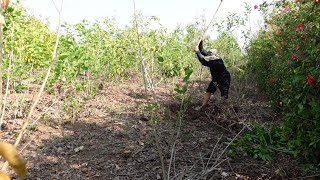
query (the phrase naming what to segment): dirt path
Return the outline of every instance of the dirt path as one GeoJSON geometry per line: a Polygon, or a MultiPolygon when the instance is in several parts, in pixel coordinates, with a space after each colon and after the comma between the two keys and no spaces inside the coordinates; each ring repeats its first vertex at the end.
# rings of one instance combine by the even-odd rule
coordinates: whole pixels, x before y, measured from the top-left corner
{"type": "MultiPolygon", "coordinates": [[[[148,180],[161,179],[162,173],[160,160],[149,116],[145,112],[145,101],[143,97],[144,88],[135,82],[128,82],[117,85],[108,85],[105,89],[100,91],[95,98],[87,102],[85,106],[77,115],[75,121],[66,121],[58,126],[60,116],[56,116],[57,108],[61,108],[61,104],[49,108],[47,119],[39,120],[35,128],[30,130],[21,146],[24,150],[23,155],[29,160],[28,169],[28,179],[83,179],[120,180],[135,179],[148,180]]],[[[267,121],[273,119],[275,116],[263,97],[254,87],[247,87],[248,93],[240,103],[234,107],[235,111],[223,112],[219,107],[220,101],[217,93],[209,107],[200,112],[192,110],[201,101],[198,88],[192,89],[195,93],[192,104],[185,114],[181,133],[176,144],[174,160],[171,167],[171,179],[196,179],[206,171],[206,175],[199,179],[292,179],[299,176],[295,161],[289,161],[289,158],[280,156],[271,162],[265,162],[246,157],[229,157],[224,150],[226,146],[226,138],[232,138],[250,121],[267,121]]],[[[159,135],[161,151],[164,157],[166,168],[170,162],[171,148],[174,142],[177,130],[175,114],[179,108],[179,104],[174,98],[174,94],[168,87],[156,88],[162,108],[159,114],[161,118],[159,123],[156,127],[159,135]]],[[[4,140],[12,139],[17,131],[16,126],[22,123],[18,120],[7,120],[5,131],[0,132],[4,140]]],[[[53,102],[48,96],[41,103],[43,107],[38,107],[38,113],[42,112],[53,102]]]]}

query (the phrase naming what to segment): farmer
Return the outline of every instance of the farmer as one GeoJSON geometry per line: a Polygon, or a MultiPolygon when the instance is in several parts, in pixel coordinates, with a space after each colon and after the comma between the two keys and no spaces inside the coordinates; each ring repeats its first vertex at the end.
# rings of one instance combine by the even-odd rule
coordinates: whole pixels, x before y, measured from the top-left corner
{"type": "Polygon", "coordinates": [[[195,51],[198,58],[201,64],[210,68],[210,72],[212,77],[212,79],[204,95],[202,105],[194,109],[198,111],[208,104],[209,101],[212,94],[214,94],[217,89],[218,87],[219,89],[223,98],[224,96],[224,105],[227,105],[228,93],[230,85],[231,78],[230,74],[227,70],[222,59],[222,58],[217,55],[217,51],[218,50],[214,49],[211,51],[206,51],[203,47],[203,43],[202,38],[195,48],[195,51]]]}

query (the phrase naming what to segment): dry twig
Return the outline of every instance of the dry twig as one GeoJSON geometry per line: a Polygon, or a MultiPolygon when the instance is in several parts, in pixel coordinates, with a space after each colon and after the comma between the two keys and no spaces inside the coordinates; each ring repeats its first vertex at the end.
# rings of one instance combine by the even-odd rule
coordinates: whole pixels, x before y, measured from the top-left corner
{"type": "Polygon", "coordinates": [[[233,142],[242,132],[245,128],[245,125],[239,132],[239,133],[235,135],[235,136],[228,144],[225,148],[220,154],[216,160],[213,164],[212,167],[204,172],[203,171],[203,176],[204,176],[217,169],[215,168],[223,162],[225,161],[221,161],[221,162],[217,164],[217,163],[221,158],[223,154],[225,154],[226,151],[233,142]]]}

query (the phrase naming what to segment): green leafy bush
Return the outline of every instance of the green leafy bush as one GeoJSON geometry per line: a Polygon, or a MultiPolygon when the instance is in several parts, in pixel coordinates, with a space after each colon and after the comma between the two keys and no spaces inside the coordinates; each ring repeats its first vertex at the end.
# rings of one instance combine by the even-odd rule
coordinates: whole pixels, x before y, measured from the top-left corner
{"type": "MultiPolygon", "coordinates": [[[[259,84],[266,90],[273,105],[281,115],[281,133],[282,139],[286,141],[287,148],[298,151],[298,155],[319,164],[320,152],[320,68],[320,58],[319,54],[320,50],[320,45],[319,40],[320,34],[319,30],[320,24],[320,3],[316,0],[304,0],[295,2],[289,1],[275,2],[271,13],[266,16],[266,28],[260,31],[258,35],[250,44],[247,50],[247,58],[250,59],[251,64],[258,75],[259,84]]],[[[264,4],[265,9],[269,7],[268,4],[264,4]]]]}
{"type": "Polygon", "coordinates": [[[4,47],[4,66],[1,68],[8,68],[9,64],[9,59],[12,59],[12,77],[15,82],[13,86],[19,89],[25,85],[21,82],[25,80],[31,82],[39,80],[42,76],[36,72],[42,72],[43,68],[47,67],[50,61],[55,39],[55,33],[51,32],[46,24],[41,21],[35,17],[31,15],[29,15],[21,5],[13,3],[4,14],[6,22],[4,26],[4,41],[3,39],[4,47]],[[34,74],[33,78],[30,77],[31,74],[34,74]],[[38,69],[38,71],[33,71],[34,69],[38,69]],[[38,77],[39,79],[35,78],[38,77]]]}
{"type": "Polygon", "coordinates": [[[270,125],[255,124],[250,132],[246,133],[242,138],[235,140],[233,144],[231,145],[230,152],[232,155],[241,154],[245,156],[251,156],[257,159],[266,160],[270,160],[278,153],[284,153],[296,156],[298,155],[299,151],[295,149],[291,149],[288,147],[286,147],[286,142],[283,136],[281,128],[277,127],[270,127],[270,125]]]}

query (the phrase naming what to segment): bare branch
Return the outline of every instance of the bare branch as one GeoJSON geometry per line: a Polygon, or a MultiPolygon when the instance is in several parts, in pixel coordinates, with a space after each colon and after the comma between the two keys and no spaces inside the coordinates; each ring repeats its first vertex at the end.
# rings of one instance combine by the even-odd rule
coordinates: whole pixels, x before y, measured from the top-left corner
{"type": "MultiPolygon", "coordinates": [[[[58,8],[54,0],[51,0],[57,12],[60,14],[61,12],[58,8]]],[[[61,9],[61,8],[60,7],[60,9],[61,9]]]]}

